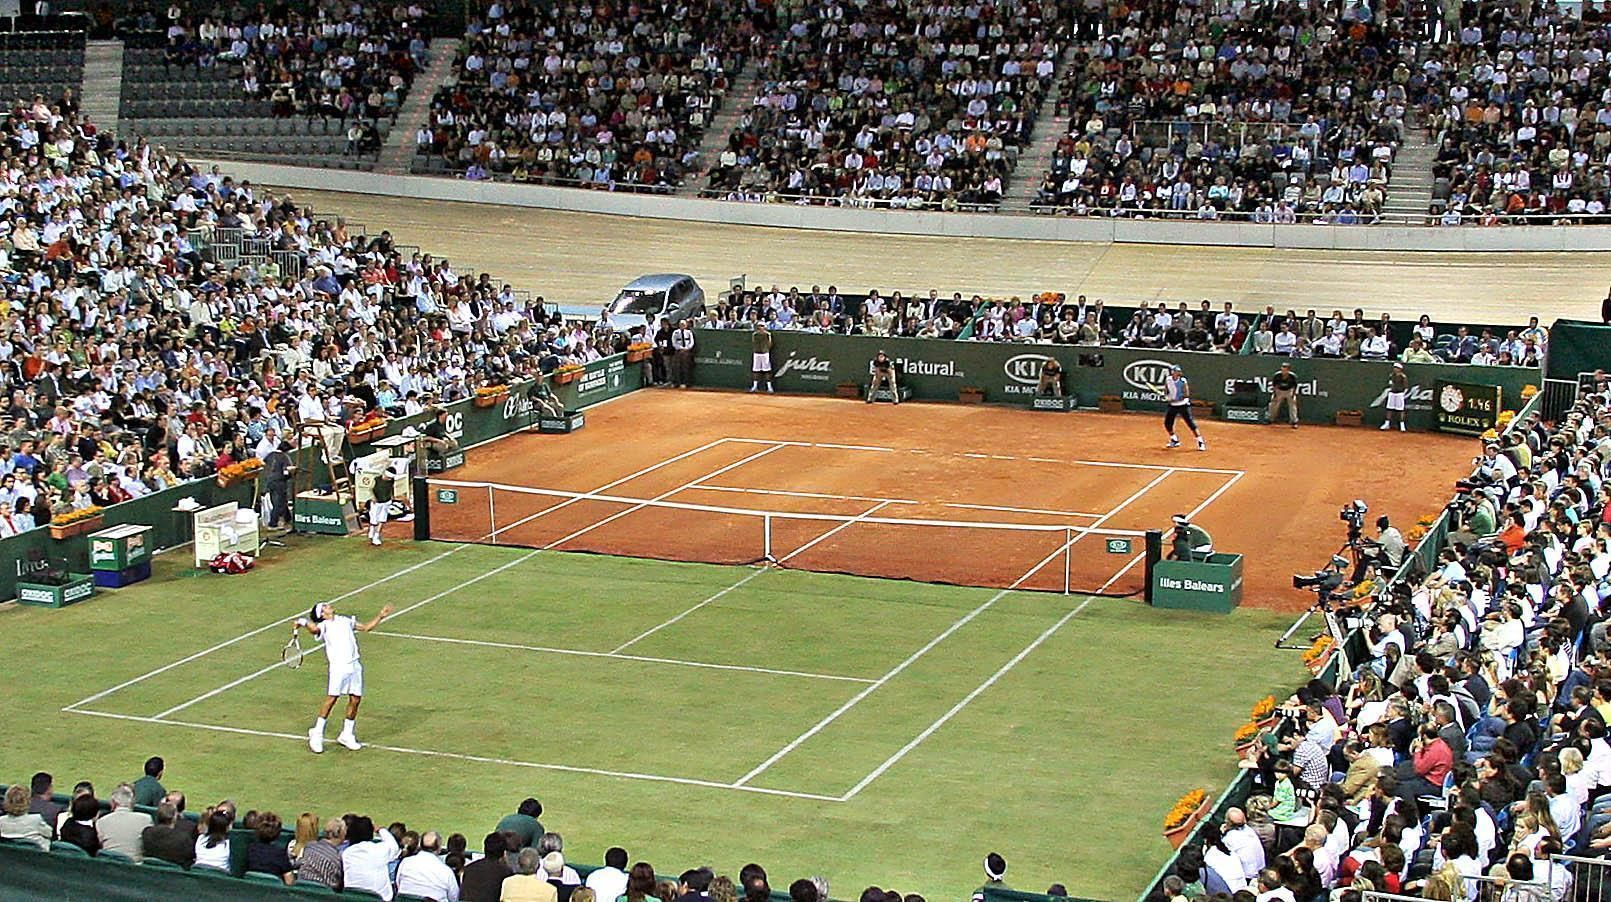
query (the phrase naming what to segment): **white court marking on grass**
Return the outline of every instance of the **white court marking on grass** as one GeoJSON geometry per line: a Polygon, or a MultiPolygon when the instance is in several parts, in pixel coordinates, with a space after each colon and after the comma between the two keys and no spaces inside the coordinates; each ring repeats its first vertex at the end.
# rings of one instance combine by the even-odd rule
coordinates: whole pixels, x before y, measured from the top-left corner
{"type": "Polygon", "coordinates": [[[1167,469],[1149,482],[1057,549],[1004,589],[1000,590],[983,603],[956,621],[881,677],[733,783],[734,788],[741,788],[853,708],[879,688],[901,673],[946,639],[1020,586],[1049,563],[1065,552],[1122,510],[1165,480],[1174,471],[1167,469]]]}
{"type": "Polygon", "coordinates": [[[477,640],[391,632],[376,630],[374,635],[411,640],[524,651],[558,655],[575,656],[676,666],[857,683],[872,683],[870,678],[739,665],[593,651],[547,647],[495,641],[477,640]]]}
{"type": "MultiPolygon", "coordinates": [[[[541,551],[534,550],[431,596],[414,603],[391,614],[388,620],[394,619],[468,587],[529,560],[541,551]]],[[[153,716],[158,720],[214,697],[284,666],[282,662],[276,662],[173,707],[153,716]]],[[[303,653],[308,654],[324,646],[322,642],[315,644],[303,653]]]]}
{"type": "MultiPolygon", "coordinates": [[[[1188,520],[1192,520],[1231,487],[1241,479],[1244,474],[1238,472],[1218,488],[1186,515],[1188,520]]],[[[1146,551],[1143,551],[1130,559],[1128,563],[1098,589],[1097,594],[1102,594],[1134,567],[1138,563],[1144,559],[1146,551]]]]}
{"type": "MultiPolygon", "coordinates": [[[[162,666],[141,675],[89,696],[62,709],[67,712],[93,702],[168,671],[223,649],[234,644],[290,622],[304,613],[300,611],[293,614],[162,666]]],[[[433,557],[399,570],[328,600],[332,602],[338,602],[435,563],[470,546],[459,545],[433,557]]]]}
{"type": "MultiPolygon", "coordinates": [[[[365,744],[364,749],[432,758],[634,780],[667,783],[723,790],[739,790],[758,794],[836,803],[844,800],[835,796],[759,787],[735,787],[723,782],[682,777],[539,762],[533,762],[497,757],[378,744],[365,744]]],[[[295,734],[197,722],[172,720],[75,708],[69,713],[126,721],[291,741],[303,744],[308,740],[306,734],[295,734]]]]}
{"type": "Polygon", "coordinates": [[[612,650],[611,654],[619,654],[629,647],[665,628],[677,623],[691,614],[745,585],[767,571],[763,568],[754,570],[736,582],[722,589],[680,613],[657,625],[643,632],[612,650]]]}

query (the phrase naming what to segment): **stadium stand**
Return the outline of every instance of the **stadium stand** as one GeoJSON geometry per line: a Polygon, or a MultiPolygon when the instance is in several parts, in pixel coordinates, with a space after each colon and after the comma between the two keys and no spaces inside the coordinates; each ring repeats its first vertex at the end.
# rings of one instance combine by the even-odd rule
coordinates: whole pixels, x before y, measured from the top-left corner
{"type": "Polygon", "coordinates": [[[1069,116],[1068,133],[1059,142],[1034,204],[1040,209],[1082,215],[1136,215],[1207,219],[1238,218],[1262,222],[1320,221],[1350,223],[1373,221],[1383,208],[1394,155],[1402,135],[1407,96],[1400,69],[1414,56],[1415,44],[1404,32],[1402,12],[1376,22],[1356,7],[1337,14],[1284,5],[1213,6],[1170,3],[1147,4],[1144,14],[1113,22],[1078,43],[1061,79],[1061,111],[1069,116]]]}
{"type": "Polygon", "coordinates": [[[1001,299],[953,292],[947,299],[936,289],[908,296],[899,291],[841,294],[836,286],[766,290],[758,286],[718,301],[703,325],[715,328],[749,328],[762,321],[772,330],[1097,346],[1101,345],[1279,356],[1509,365],[1538,367],[1547,350],[1548,334],[1534,316],[1527,327],[1468,324],[1435,325],[1425,314],[1415,323],[1394,321],[1387,313],[1368,321],[1363,310],[1299,313],[1295,310],[1237,311],[1228,302],[1217,308],[1209,301],[1134,307],[1117,306],[1081,295],[1072,300],[1059,293],[1001,299]]]}
{"type": "Polygon", "coordinates": [[[800,9],[760,63],[760,86],[713,168],[706,194],[728,200],[793,202],[915,209],[989,209],[997,205],[1033,128],[1070,26],[1073,4],[1062,0],[1009,0],[981,6],[953,6],[907,3],[861,5],[819,0],[800,9]]]}
{"type": "Polygon", "coordinates": [[[161,29],[126,33],[121,116],[128,130],[166,146],[248,158],[287,159],[334,168],[372,168],[417,72],[428,62],[426,14],[421,6],[374,3],[280,7],[236,18],[219,8],[170,17],[161,29]]]}
{"type": "MultiPolygon", "coordinates": [[[[36,98],[64,99],[69,107],[76,108],[82,85],[85,53],[85,34],[80,31],[47,31],[0,34],[0,96],[9,101],[19,100],[32,101],[36,98]]],[[[111,123],[100,123],[110,128],[111,123]]]]}
{"type": "Polygon", "coordinates": [[[1346,582],[1333,595],[1350,630],[1347,664],[1301,687],[1247,743],[1242,765],[1252,781],[1245,803],[1233,803],[1181,850],[1148,898],[1155,901],[1245,890],[1271,898],[1320,898],[1335,889],[1469,900],[1595,898],[1603,891],[1611,832],[1606,716],[1611,713],[1611,659],[1599,607],[1611,562],[1611,494],[1598,464],[1611,411],[1611,386],[1601,372],[1553,426],[1531,409],[1493,438],[1443,514],[1422,520],[1406,534],[1380,523],[1381,544],[1351,592],[1346,582]]]}
{"type": "Polygon", "coordinates": [[[1611,112],[1604,103],[1608,79],[1604,49],[1611,37],[1598,11],[1591,8],[1581,17],[1551,5],[1530,14],[1497,6],[1467,21],[1444,42],[1430,46],[1421,67],[1425,77],[1424,113],[1438,147],[1432,212],[1443,224],[1543,221],[1568,224],[1604,214],[1611,199],[1611,112]]]}
{"type": "Polygon", "coordinates": [[[609,15],[610,9],[495,0],[469,27],[453,73],[433,100],[429,120],[416,136],[416,171],[453,171],[474,179],[505,176],[521,181],[622,190],[667,191],[681,184],[705,128],[720,106],[733,73],[741,69],[763,18],[738,5],[705,0],[681,5],[645,4],[614,10],[628,15],[618,23],[609,15]]]}
{"type": "Polygon", "coordinates": [[[42,104],[14,109],[0,133],[21,169],[15,187],[18,196],[65,181],[79,190],[45,192],[39,205],[11,206],[0,224],[0,267],[6,274],[4,327],[0,336],[0,390],[10,401],[0,425],[0,441],[11,453],[0,455],[0,537],[32,528],[63,512],[138,497],[264,453],[310,416],[344,422],[379,407],[400,414],[468,396],[478,384],[599,358],[603,347],[585,327],[567,325],[541,301],[485,275],[459,274],[448,262],[336,218],[325,218],[213,171],[205,173],[143,141],[126,147],[106,132],[86,135],[70,112],[42,104]],[[34,146],[46,149],[39,159],[21,155],[34,146]],[[58,314],[29,313],[56,304],[58,314]]]}

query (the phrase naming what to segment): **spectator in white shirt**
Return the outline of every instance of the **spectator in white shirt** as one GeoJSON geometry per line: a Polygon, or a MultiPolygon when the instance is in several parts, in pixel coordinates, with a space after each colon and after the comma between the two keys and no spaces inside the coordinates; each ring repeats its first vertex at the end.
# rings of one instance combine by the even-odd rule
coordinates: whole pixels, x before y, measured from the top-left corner
{"type": "Polygon", "coordinates": [[[594,891],[596,899],[600,902],[617,899],[625,894],[628,876],[625,869],[628,862],[628,853],[621,847],[612,847],[604,854],[605,866],[591,872],[586,879],[585,885],[594,891]]]}
{"type": "Polygon", "coordinates": [[[460,889],[456,875],[438,856],[441,844],[440,834],[429,832],[419,837],[410,832],[405,833],[401,851],[402,857],[396,872],[396,890],[399,895],[410,895],[447,902],[458,902],[460,889]]]}
{"type": "Polygon", "coordinates": [[[390,873],[390,862],[398,858],[400,850],[389,830],[376,830],[371,819],[366,816],[355,816],[349,819],[347,836],[349,844],[342,852],[344,883],[345,888],[367,890],[390,902],[395,894],[390,873]]]}

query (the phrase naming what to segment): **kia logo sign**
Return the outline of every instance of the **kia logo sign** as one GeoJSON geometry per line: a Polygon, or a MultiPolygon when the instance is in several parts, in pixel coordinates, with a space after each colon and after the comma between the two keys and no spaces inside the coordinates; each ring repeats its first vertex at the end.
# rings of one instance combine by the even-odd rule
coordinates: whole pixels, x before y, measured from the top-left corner
{"type": "Polygon", "coordinates": [[[1130,363],[1123,369],[1123,377],[1128,384],[1143,391],[1158,391],[1170,373],[1172,365],[1166,361],[1154,360],[1138,360],[1130,363]]]}
{"type": "Polygon", "coordinates": [[[1005,375],[1012,381],[1024,384],[1038,384],[1041,367],[1045,361],[1051,359],[1045,355],[1035,354],[1022,354],[1010,358],[1005,361],[1003,367],[1005,375]]]}

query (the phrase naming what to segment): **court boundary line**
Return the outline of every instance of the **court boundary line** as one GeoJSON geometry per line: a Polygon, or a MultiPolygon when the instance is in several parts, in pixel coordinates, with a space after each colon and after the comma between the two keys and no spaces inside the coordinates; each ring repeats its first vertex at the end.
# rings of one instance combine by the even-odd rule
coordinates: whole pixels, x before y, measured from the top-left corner
{"type": "MultiPolygon", "coordinates": [[[[1090,534],[1090,531],[1083,531],[1063,542],[1059,547],[1008,586],[993,594],[989,599],[960,618],[885,674],[782,748],[731,784],[736,788],[741,788],[821,731],[967,624],[1015,590],[1061,554],[1070,553],[1071,547],[1090,534]]],[[[1088,528],[1093,530],[1160,484],[1173,473],[1174,469],[1167,469],[1114,507],[1088,528]]]]}
{"type": "Polygon", "coordinates": [[[798,678],[856,683],[871,683],[873,679],[843,675],[688,660],[532,645],[486,640],[467,639],[375,630],[372,635],[398,639],[513,650],[527,651],[535,653],[596,658],[642,663],[742,672],[798,678]]]}
{"type": "Polygon", "coordinates": [[[722,589],[680,613],[643,632],[612,650],[610,654],[619,654],[629,647],[665,628],[679,622],[696,611],[734,591],[766,572],[765,567],[753,571],[734,583],[722,589]]]}
{"type": "MultiPolygon", "coordinates": [[[[643,781],[668,783],[705,788],[744,791],[759,794],[842,804],[843,799],[836,796],[760,787],[735,787],[719,781],[552,763],[527,761],[490,756],[380,744],[366,743],[364,749],[441,759],[643,781]]],[[[77,708],[67,713],[127,721],[266,738],[272,738],[306,743],[307,734],[297,734],[191,721],[174,720],[77,708]]]]}

